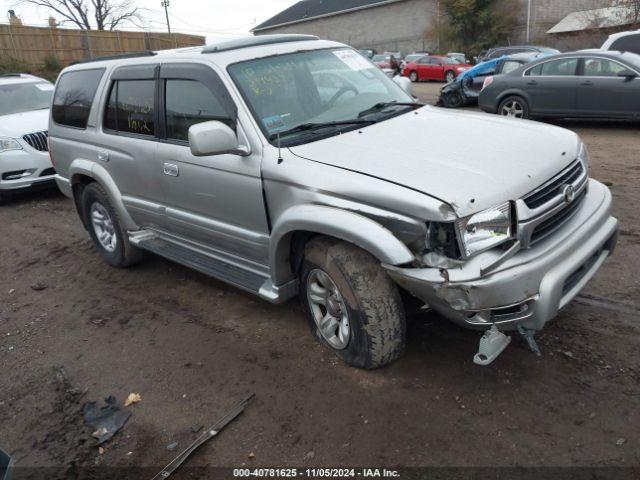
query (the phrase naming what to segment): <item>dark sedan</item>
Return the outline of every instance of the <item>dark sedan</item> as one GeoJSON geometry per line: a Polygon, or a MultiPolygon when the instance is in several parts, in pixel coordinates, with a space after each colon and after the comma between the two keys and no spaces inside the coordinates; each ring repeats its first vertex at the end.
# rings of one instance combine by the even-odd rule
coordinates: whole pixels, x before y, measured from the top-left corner
{"type": "Polygon", "coordinates": [[[508,74],[497,77],[481,91],[479,105],[483,111],[516,118],[545,117],[571,117],[640,119],[640,55],[626,52],[598,51],[583,51],[546,57],[528,64],[508,74]]]}

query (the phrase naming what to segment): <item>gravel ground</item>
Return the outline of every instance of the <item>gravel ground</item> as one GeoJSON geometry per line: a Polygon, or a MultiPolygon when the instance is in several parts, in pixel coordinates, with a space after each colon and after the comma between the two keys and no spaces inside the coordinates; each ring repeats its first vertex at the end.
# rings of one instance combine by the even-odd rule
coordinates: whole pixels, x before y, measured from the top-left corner
{"type": "MultiPolygon", "coordinates": [[[[0,383],[0,447],[12,454],[18,466],[55,466],[71,471],[90,466],[162,466],[176,454],[165,447],[178,441],[178,451],[194,439],[196,427],[211,424],[244,395],[253,392],[257,397],[240,419],[188,461],[190,466],[562,466],[640,466],[640,370],[639,339],[640,201],[639,126],[611,123],[562,123],[582,135],[592,154],[592,176],[610,186],[614,196],[614,214],[622,221],[618,250],[588,287],[538,338],[544,356],[537,358],[518,340],[488,369],[471,363],[480,336],[427,313],[411,317],[406,357],[386,368],[370,372],[349,368],[312,340],[297,301],[276,307],[226,285],[155,256],[129,270],[114,270],[101,261],[81,226],[70,201],[55,192],[26,195],[0,210],[0,357],[3,373],[0,383]],[[82,423],[81,403],[114,394],[121,402],[131,392],[140,393],[143,401],[127,408],[133,415],[121,432],[100,451],[82,423]]],[[[416,90],[423,99],[433,101],[441,84],[420,84],[416,90]]]]}

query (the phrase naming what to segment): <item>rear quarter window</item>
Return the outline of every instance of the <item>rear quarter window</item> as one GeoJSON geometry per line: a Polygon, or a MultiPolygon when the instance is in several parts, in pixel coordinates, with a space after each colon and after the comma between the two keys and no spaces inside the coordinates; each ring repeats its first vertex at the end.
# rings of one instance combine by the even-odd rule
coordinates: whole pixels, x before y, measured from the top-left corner
{"type": "Polygon", "coordinates": [[[52,109],[52,118],[56,123],[61,125],[84,129],[86,128],[90,112],[97,89],[105,69],[86,70],[69,72],[62,74],[59,80],[54,97],[52,109]]]}
{"type": "Polygon", "coordinates": [[[633,35],[628,35],[620,38],[614,41],[609,49],[612,50],[626,52],[630,52],[640,54],[640,34],[633,35]]]}

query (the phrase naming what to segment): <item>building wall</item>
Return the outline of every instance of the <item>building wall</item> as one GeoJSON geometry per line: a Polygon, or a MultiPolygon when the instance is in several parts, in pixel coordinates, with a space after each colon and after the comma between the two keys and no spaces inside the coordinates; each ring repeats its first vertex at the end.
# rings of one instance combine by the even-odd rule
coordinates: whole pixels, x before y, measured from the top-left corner
{"type": "Polygon", "coordinates": [[[411,53],[415,51],[436,51],[436,46],[426,38],[426,33],[435,23],[437,12],[437,0],[406,0],[400,2],[317,19],[258,32],[255,34],[288,33],[309,34],[348,44],[356,48],[373,48],[379,51],[400,51],[404,54],[411,53]]]}
{"type": "MultiPolygon", "coordinates": [[[[531,43],[543,43],[550,46],[560,46],[561,38],[553,35],[547,35],[546,32],[555,25],[567,15],[573,12],[607,7],[611,5],[611,0],[531,0],[531,30],[530,35],[531,43]]],[[[518,13],[518,24],[513,33],[512,43],[516,44],[521,43],[526,43],[526,28],[528,0],[510,0],[518,3],[517,9],[518,13]]]]}

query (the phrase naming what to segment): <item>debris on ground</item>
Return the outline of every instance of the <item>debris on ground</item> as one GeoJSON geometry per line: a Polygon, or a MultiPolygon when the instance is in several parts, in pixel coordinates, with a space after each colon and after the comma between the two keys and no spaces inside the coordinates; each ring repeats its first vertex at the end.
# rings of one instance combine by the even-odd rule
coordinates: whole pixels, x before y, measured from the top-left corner
{"type": "Polygon", "coordinates": [[[195,424],[191,426],[191,431],[194,433],[198,433],[201,429],[202,431],[203,426],[198,424],[195,424]]]}
{"type": "Polygon", "coordinates": [[[31,289],[35,291],[42,291],[48,288],[48,287],[45,283],[41,282],[34,283],[36,284],[31,285],[31,289]]]}
{"type": "MultiPolygon", "coordinates": [[[[201,435],[197,439],[175,458],[160,472],[151,480],[162,480],[168,477],[185,462],[190,455],[203,444],[214,437],[226,426],[239,416],[244,410],[250,401],[251,401],[255,395],[251,394],[236,404],[228,413],[201,435]]],[[[252,451],[254,458],[256,456],[252,451]]]]}
{"type": "Polygon", "coordinates": [[[141,395],[137,393],[130,393],[126,400],[125,399],[124,407],[127,407],[135,403],[137,403],[141,401],[141,395]]]}
{"type": "Polygon", "coordinates": [[[248,455],[249,460],[250,459],[254,459],[256,455],[255,454],[252,450],[248,455]]]}
{"type": "Polygon", "coordinates": [[[98,407],[97,402],[88,402],[83,405],[83,414],[86,423],[94,428],[93,437],[97,439],[99,445],[109,440],[121,429],[131,416],[131,412],[127,412],[120,409],[114,396],[105,397],[105,406],[98,407]]]}

